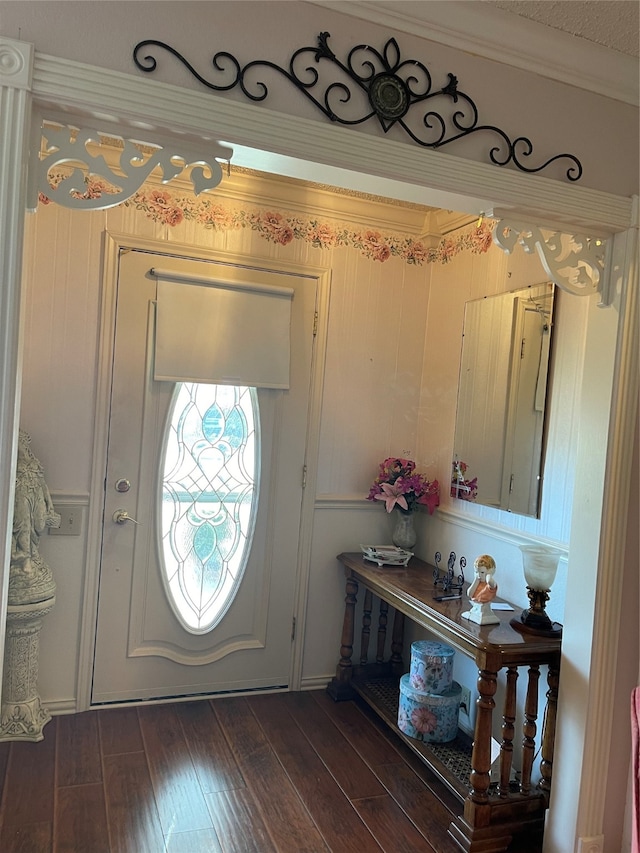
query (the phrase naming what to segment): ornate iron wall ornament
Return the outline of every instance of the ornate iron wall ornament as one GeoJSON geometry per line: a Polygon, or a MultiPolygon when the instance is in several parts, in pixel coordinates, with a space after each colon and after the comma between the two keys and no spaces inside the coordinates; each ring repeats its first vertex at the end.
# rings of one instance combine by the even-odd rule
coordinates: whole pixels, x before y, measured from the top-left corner
{"type": "Polygon", "coordinates": [[[357,45],[349,51],[345,64],[338,59],[328,45],[329,33],[319,33],[317,47],[301,47],[293,53],[287,69],[267,60],[253,60],[243,67],[233,55],[225,51],[217,52],[210,62],[220,76],[217,84],[206,79],[174,48],[163,42],[150,39],[139,42],[133,50],[133,60],[140,70],[150,74],[157,69],[157,59],[146,50],[159,47],[176,57],[201,84],[214,91],[228,91],[238,86],[247,98],[256,102],[265,100],[269,93],[266,83],[252,71],[270,69],[285,77],[331,120],[344,125],[358,125],[376,116],[385,133],[396,125],[402,128],[414,142],[424,147],[437,148],[474,133],[489,132],[498,138],[498,144],[490,149],[489,158],[494,164],[502,166],[512,163],[526,173],[539,172],[555,161],[564,159],[570,162],[565,175],[569,181],[577,181],[582,175],[582,164],[572,154],[559,154],[536,166],[526,166],[526,160],[533,152],[533,143],[523,135],[511,140],[505,132],[495,126],[480,124],[477,107],[469,96],[458,90],[457,77],[448,73],[448,83],[440,89],[434,89],[430,73],[424,64],[416,60],[402,60],[396,39],[389,39],[381,52],[367,45],[357,45]],[[320,61],[324,70],[328,66],[341,73],[341,79],[325,83],[320,80],[320,61]],[[411,109],[421,103],[424,109],[411,109]]]}

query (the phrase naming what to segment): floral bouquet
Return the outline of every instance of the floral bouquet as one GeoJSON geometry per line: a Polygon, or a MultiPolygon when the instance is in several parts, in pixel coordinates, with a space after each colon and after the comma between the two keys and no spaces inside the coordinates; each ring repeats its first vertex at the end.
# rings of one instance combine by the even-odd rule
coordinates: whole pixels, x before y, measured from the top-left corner
{"type": "Polygon", "coordinates": [[[439,484],[437,480],[430,481],[425,476],[415,472],[415,463],[411,460],[399,458],[387,458],[379,465],[379,472],[371,488],[367,499],[384,501],[388,514],[395,506],[403,513],[410,513],[416,509],[418,505],[425,505],[431,515],[439,504],[439,484]]]}
{"type": "Polygon", "coordinates": [[[465,462],[458,460],[454,460],[452,464],[452,479],[450,492],[451,496],[462,500],[473,501],[477,498],[478,487],[477,478],[467,479],[467,473],[468,467],[465,462]]]}

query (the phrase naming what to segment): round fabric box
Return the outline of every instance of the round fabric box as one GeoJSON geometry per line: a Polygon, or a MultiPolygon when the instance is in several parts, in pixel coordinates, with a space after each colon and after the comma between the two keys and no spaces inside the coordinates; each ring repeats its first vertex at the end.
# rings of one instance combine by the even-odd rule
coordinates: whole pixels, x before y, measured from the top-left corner
{"type": "Polygon", "coordinates": [[[453,740],[456,736],[458,727],[458,719],[462,690],[460,685],[455,681],[444,694],[424,693],[413,689],[410,684],[409,674],[404,674],[400,681],[400,697],[398,715],[398,727],[405,735],[424,742],[443,743],[453,740]]]}
{"type": "Polygon", "coordinates": [[[432,641],[417,641],[411,644],[411,660],[409,676],[409,681],[412,688],[419,691],[436,694],[443,694],[450,689],[453,679],[453,666],[454,650],[444,644],[432,641]]]}

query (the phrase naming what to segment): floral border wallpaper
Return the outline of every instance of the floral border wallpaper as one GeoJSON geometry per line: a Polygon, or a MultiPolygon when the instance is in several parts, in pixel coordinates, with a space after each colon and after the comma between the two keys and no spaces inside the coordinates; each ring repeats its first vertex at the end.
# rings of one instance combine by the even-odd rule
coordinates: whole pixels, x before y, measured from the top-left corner
{"type": "MultiPolygon", "coordinates": [[[[384,262],[393,257],[398,257],[410,264],[446,263],[465,250],[478,254],[486,253],[492,245],[493,221],[483,221],[452,237],[444,237],[436,248],[428,248],[420,241],[405,235],[385,233],[372,229],[355,229],[343,223],[310,217],[293,216],[272,209],[228,203],[206,196],[179,195],[149,186],[144,186],[123,204],[142,212],[153,221],[173,227],[183,222],[195,222],[207,229],[217,231],[228,231],[248,228],[267,241],[285,246],[296,240],[302,240],[317,248],[347,247],[356,249],[373,261],[384,262]]],[[[109,183],[89,176],[86,180],[87,190],[79,198],[97,198],[110,191],[109,183]]],[[[66,175],[61,172],[49,177],[50,184],[55,188],[66,175]]],[[[41,192],[38,199],[41,204],[51,204],[51,200],[41,192]]]]}

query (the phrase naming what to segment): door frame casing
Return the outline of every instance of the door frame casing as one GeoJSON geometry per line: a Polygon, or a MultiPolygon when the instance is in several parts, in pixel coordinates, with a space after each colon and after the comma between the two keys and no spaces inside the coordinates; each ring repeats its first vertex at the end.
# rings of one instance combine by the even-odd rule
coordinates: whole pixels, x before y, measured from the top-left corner
{"type": "Polygon", "coordinates": [[[96,404],[88,522],[87,565],[96,567],[94,571],[87,572],[84,588],[78,673],[78,687],[79,711],[92,707],[91,688],[97,618],[97,608],[102,542],[101,536],[108,443],[110,404],[113,374],[114,328],[116,317],[119,254],[122,248],[179,255],[198,260],[216,261],[302,276],[315,280],[318,318],[314,344],[312,348],[311,374],[307,420],[305,461],[309,472],[302,498],[300,533],[294,595],[294,613],[296,628],[290,662],[290,689],[300,689],[306,609],[306,597],[309,580],[312,523],[314,507],[316,463],[320,433],[320,410],[322,399],[330,294],[330,273],[326,268],[283,261],[275,261],[242,254],[209,249],[182,243],[169,243],[105,230],[103,237],[103,267],[101,281],[100,331],[98,349],[96,404]]]}

